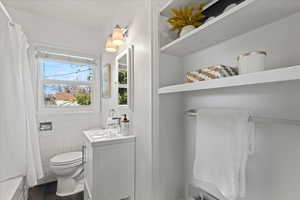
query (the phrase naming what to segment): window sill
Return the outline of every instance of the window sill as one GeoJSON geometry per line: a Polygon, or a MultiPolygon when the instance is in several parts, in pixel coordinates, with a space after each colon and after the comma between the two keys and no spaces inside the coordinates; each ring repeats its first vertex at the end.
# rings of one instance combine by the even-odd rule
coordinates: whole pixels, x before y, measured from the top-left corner
{"type": "Polygon", "coordinates": [[[101,113],[100,110],[95,108],[95,109],[76,110],[72,109],[72,110],[57,109],[49,109],[41,110],[37,111],[37,115],[52,114],[56,115],[63,114],[61,115],[68,114],[99,114],[101,113]]]}

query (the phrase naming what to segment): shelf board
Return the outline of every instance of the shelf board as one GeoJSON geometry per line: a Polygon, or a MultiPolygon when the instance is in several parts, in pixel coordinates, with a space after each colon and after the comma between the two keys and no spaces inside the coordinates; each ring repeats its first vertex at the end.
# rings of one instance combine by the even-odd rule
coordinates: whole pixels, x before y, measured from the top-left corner
{"type": "Polygon", "coordinates": [[[262,26],[278,20],[300,11],[300,1],[290,0],[286,0],[282,3],[274,2],[274,0],[246,0],[235,7],[211,20],[198,28],[177,39],[162,47],[160,52],[177,56],[184,56],[204,49],[221,42],[243,34],[262,26]]]}
{"type": "Polygon", "coordinates": [[[300,64],[299,66],[289,67],[270,70],[260,72],[252,73],[224,78],[198,82],[194,83],[188,83],[169,86],[158,89],[158,94],[178,93],[181,92],[197,91],[204,90],[220,88],[224,88],[240,86],[253,85],[267,83],[281,82],[295,80],[300,80],[300,64]]]}

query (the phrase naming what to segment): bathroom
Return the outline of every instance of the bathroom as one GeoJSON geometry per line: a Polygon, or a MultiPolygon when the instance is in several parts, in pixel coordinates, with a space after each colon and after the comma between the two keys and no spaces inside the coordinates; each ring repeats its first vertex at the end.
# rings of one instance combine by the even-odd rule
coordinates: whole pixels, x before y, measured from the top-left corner
{"type": "MultiPolygon", "coordinates": [[[[0,154],[1,158],[0,177],[0,200],[49,200],[54,199],[107,200],[189,200],[208,199],[235,200],[296,199],[300,194],[299,188],[300,118],[300,96],[298,91],[300,83],[300,28],[297,24],[300,18],[300,2],[293,0],[282,1],[260,0],[118,0],[106,1],[102,0],[82,1],[0,0],[0,56],[0,66],[4,66],[0,76],[0,87],[3,95],[0,99],[0,154]],[[228,110],[240,113],[248,117],[247,122],[236,119],[233,124],[243,123],[252,126],[252,135],[247,140],[252,152],[246,155],[247,162],[244,168],[244,191],[231,198],[221,188],[217,193],[205,187],[196,187],[193,181],[198,171],[203,170],[196,158],[205,151],[207,155],[200,159],[216,162],[218,171],[223,171],[221,162],[211,150],[209,136],[201,135],[199,129],[200,119],[207,120],[203,113],[209,112],[227,114],[228,110]],[[192,26],[181,28],[179,32],[171,27],[170,19],[174,13],[172,9],[180,10],[188,5],[200,5],[205,4],[201,11],[205,17],[192,26]],[[238,69],[240,74],[234,77],[222,77],[217,80],[209,80],[198,72],[202,70],[205,76],[212,65],[217,71],[222,65],[238,69]],[[264,64],[254,72],[245,70],[248,58],[264,64]],[[60,170],[68,164],[74,166],[72,173],[67,176],[60,170]],[[201,148],[202,140],[208,145],[206,151],[201,148]],[[55,62],[60,68],[65,65],[65,69],[54,69],[55,62]],[[72,90],[81,92],[72,95],[72,90]],[[120,44],[115,43],[119,35],[120,44]]],[[[226,141],[215,147],[220,153],[226,141]]],[[[222,125],[220,121],[216,119],[215,126],[222,125]]],[[[210,128],[208,122],[202,127],[210,128]]]]}

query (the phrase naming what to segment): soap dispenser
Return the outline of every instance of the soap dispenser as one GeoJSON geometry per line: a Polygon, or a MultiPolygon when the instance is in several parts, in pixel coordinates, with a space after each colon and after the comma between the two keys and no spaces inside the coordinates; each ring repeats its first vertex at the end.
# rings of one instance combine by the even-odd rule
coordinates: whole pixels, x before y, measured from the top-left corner
{"type": "Polygon", "coordinates": [[[121,134],[125,136],[131,135],[130,134],[130,122],[127,118],[126,114],[124,114],[124,118],[121,122],[121,134]]]}

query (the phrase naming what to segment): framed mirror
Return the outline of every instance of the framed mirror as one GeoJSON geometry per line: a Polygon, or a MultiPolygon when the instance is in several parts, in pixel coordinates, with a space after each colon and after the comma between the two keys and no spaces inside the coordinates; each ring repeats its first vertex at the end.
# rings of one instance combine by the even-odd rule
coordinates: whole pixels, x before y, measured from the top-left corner
{"type": "Polygon", "coordinates": [[[111,97],[112,89],[112,69],[111,64],[108,63],[104,65],[102,71],[102,97],[105,98],[109,98],[111,97]]]}
{"type": "Polygon", "coordinates": [[[133,63],[133,46],[130,46],[119,54],[116,58],[117,74],[117,95],[117,104],[122,107],[127,107],[131,110],[133,110],[133,81],[133,73],[134,75],[133,68],[134,70],[133,63]]]}

